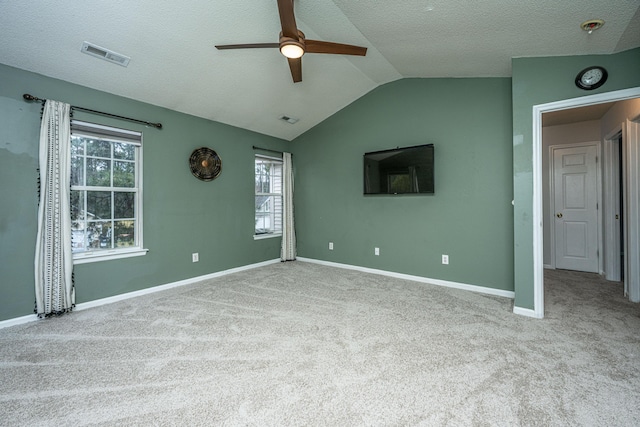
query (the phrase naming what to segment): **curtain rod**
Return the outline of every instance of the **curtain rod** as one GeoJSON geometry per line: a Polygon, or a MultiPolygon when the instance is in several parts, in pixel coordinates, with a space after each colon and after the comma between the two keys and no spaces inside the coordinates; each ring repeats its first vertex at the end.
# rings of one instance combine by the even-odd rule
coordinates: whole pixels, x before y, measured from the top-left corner
{"type": "MultiPolygon", "coordinates": [[[[105,116],[129,121],[142,124],[160,129],[162,129],[162,123],[154,123],[113,114],[85,108],[75,106],[71,106],[72,109],[105,116]]],[[[46,99],[39,98],[29,94],[23,94],[23,98],[27,101],[38,101],[44,103],[46,99]]]]}
{"type": "Polygon", "coordinates": [[[255,146],[253,146],[253,149],[255,150],[259,150],[275,153],[282,155],[283,154],[285,154],[281,151],[280,151],[269,149],[259,147],[255,146]]]}

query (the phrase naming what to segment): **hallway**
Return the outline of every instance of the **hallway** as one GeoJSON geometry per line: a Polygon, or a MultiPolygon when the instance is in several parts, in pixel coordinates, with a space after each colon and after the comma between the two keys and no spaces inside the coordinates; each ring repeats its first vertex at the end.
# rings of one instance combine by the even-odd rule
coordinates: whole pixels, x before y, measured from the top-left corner
{"type": "Polygon", "coordinates": [[[636,331],[640,325],[640,304],[632,303],[624,296],[624,286],[622,282],[613,282],[605,280],[599,274],[574,271],[544,269],[545,308],[545,319],[559,319],[577,316],[574,320],[592,321],[597,318],[604,322],[608,322],[614,319],[627,323],[633,319],[636,331]]]}

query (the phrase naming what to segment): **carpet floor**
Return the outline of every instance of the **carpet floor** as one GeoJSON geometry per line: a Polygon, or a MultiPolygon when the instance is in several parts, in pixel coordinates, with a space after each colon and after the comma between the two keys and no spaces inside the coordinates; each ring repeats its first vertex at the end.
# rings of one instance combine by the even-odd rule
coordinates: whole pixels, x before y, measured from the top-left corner
{"type": "Polygon", "coordinates": [[[545,271],[545,320],[536,320],[512,314],[512,301],[508,299],[297,261],[267,266],[62,316],[0,330],[0,426],[368,426],[640,426],[640,305],[630,303],[622,297],[622,284],[603,281],[593,274],[557,271],[545,271]]]}

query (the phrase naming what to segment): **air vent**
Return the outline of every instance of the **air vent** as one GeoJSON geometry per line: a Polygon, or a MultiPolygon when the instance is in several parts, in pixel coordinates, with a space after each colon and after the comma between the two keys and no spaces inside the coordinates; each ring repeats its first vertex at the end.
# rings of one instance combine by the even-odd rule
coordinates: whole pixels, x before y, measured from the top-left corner
{"type": "Polygon", "coordinates": [[[284,121],[285,121],[290,124],[294,124],[299,121],[299,119],[284,115],[279,118],[284,121]]]}
{"type": "Polygon", "coordinates": [[[125,56],[112,51],[90,43],[85,41],[82,46],[81,50],[82,52],[116,64],[126,67],[130,61],[130,57],[125,56]]]}

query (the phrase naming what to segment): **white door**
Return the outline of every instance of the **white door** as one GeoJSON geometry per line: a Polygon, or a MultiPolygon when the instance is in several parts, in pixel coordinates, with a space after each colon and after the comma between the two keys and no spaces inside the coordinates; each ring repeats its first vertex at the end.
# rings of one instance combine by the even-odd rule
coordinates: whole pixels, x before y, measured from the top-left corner
{"type": "Polygon", "coordinates": [[[579,147],[557,148],[553,150],[553,182],[555,214],[554,222],[555,230],[555,254],[556,268],[589,272],[598,272],[598,229],[597,156],[598,150],[596,145],[588,145],[579,147]]]}
{"type": "Polygon", "coordinates": [[[623,260],[622,261],[624,239],[622,227],[623,217],[621,184],[623,180],[622,175],[624,171],[623,160],[621,155],[623,146],[621,132],[605,140],[605,148],[606,152],[603,156],[604,162],[603,166],[605,175],[604,180],[604,195],[605,203],[603,207],[604,221],[604,254],[605,262],[604,267],[606,280],[620,282],[622,278],[623,260]]]}

